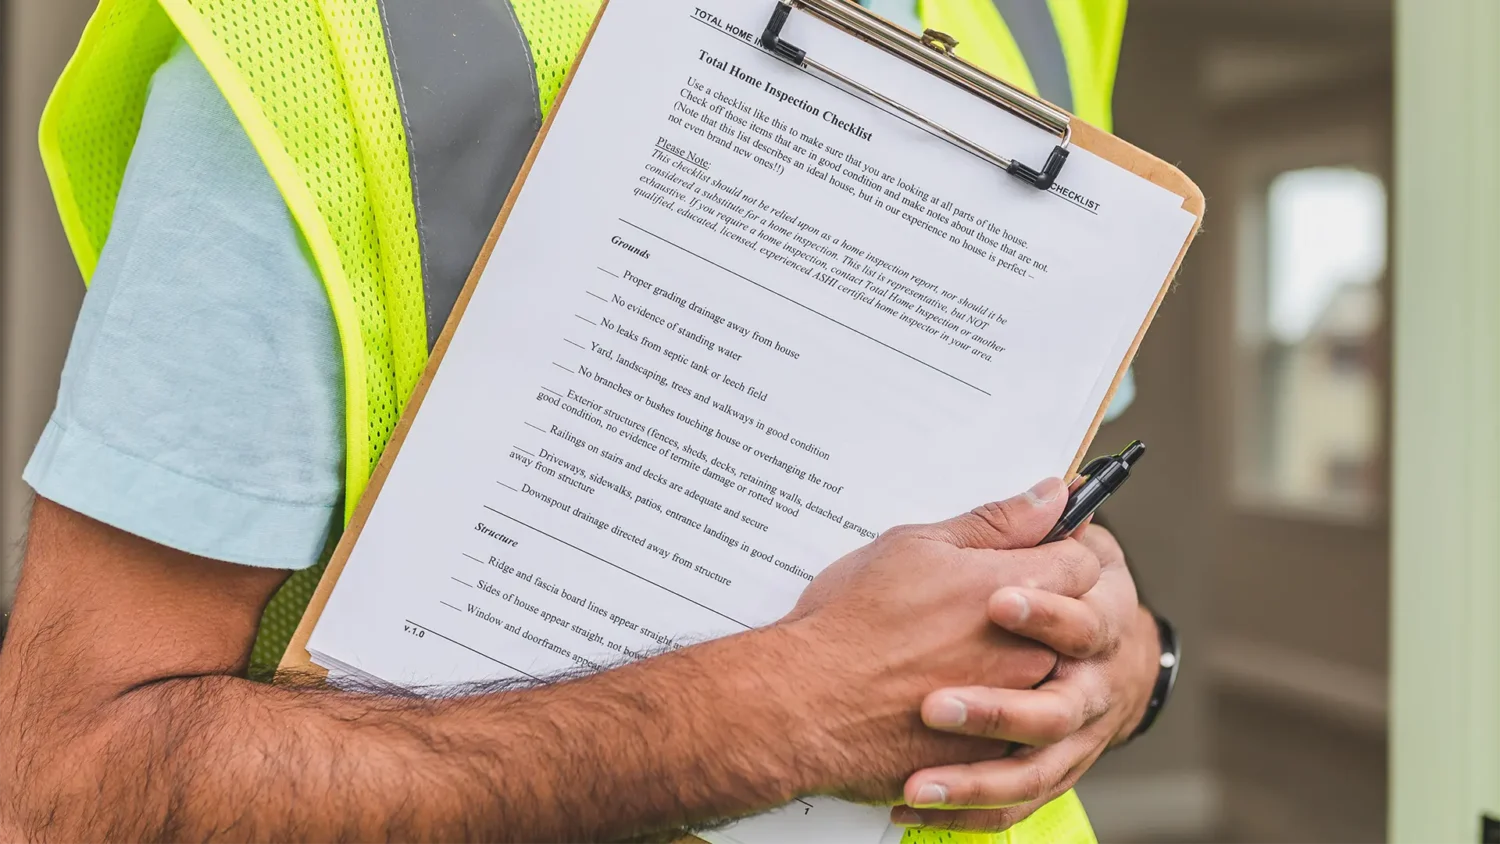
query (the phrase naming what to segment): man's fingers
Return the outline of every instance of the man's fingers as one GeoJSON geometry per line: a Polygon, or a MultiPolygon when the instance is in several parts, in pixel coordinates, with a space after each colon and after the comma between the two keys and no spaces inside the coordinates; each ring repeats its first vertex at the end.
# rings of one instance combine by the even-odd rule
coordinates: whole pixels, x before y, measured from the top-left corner
{"type": "Polygon", "coordinates": [[[1076,539],[1090,549],[1098,558],[1103,569],[1126,568],[1125,553],[1116,539],[1110,531],[1097,525],[1088,524],[1073,535],[1076,539]]]}
{"type": "Polygon", "coordinates": [[[937,809],[917,810],[905,805],[894,806],[891,811],[891,824],[903,827],[913,827],[968,832],[1000,833],[1013,827],[1031,816],[1050,801],[1035,801],[1024,805],[1002,809],[941,810],[937,809]]]}
{"type": "Polygon", "coordinates": [[[991,581],[996,589],[1013,586],[1044,591],[1072,598],[1081,597],[1095,588],[1101,576],[1100,563],[1094,552],[1076,540],[1066,539],[1037,547],[1008,551],[1000,555],[991,550],[968,549],[957,552],[965,560],[979,566],[987,566],[994,572],[991,581]]]}
{"type": "Polygon", "coordinates": [[[927,530],[934,536],[962,548],[1006,550],[1034,547],[1044,539],[1060,517],[1067,498],[1067,488],[1061,479],[1051,478],[1040,482],[1027,492],[1004,501],[983,505],[966,514],[929,526],[927,530]]]}
{"type": "Polygon", "coordinates": [[[942,689],[929,694],[923,703],[921,713],[925,725],[940,731],[1012,742],[1035,747],[1056,744],[1067,739],[1109,710],[1109,693],[1097,671],[1080,671],[1032,690],[974,687],[942,689]]]}
{"type": "Polygon", "coordinates": [[[996,625],[1014,634],[1039,642],[1068,657],[1081,660],[1092,658],[1113,646],[1115,638],[1109,618],[1089,602],[1036,589],[1008,587],[999,590],[991,597],[988,607],[989,616],[996,625]]]}
{"type": "Polygon", "coordinates": [[[1003,809],[1047,801],[1067,791],[1076,779],[1075,769],[1089,760],[1090,743],[1074,740],[1022,757],[1017,757],[930,769],[918,772],[908,779],[903,790],[904,803],[920,813],[926,810],[982,809],[1003,809]]]}

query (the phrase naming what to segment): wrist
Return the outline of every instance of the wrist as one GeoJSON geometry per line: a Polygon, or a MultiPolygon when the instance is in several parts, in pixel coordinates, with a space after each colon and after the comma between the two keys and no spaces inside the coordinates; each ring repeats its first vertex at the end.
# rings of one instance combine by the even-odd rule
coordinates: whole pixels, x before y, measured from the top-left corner
{"type": "Polygon", "coordinates": [[[1161,668],[1160,636],[1155,616],[1143,606],[1139,606],[1134,614],[1132,626],[1123,643],[1121,658],[1124,674],[1122,720],[1111,741],[1111,746],[1119,746],[1134,736],[1145,718],[1161,668]]]}
{"type": "Polygon", "coordinates": [[[723,642],[736,650],[718,667],[718,696],[726,713],[739,713],[724,727],[731,732],[720,740],[741,746],[740,756],[748,762],[743,775],[766,789],[760,797],[771,805],[780,805],[801,796],[820,792],[828,781],[831,760],[836,758],[830,713],[835,711],[836,684],[817,660],[821,652],[798,624],[776,624],[723,642]]]}
{"type": "Polygon", "coordinates": [[[926,690],[894,681],[886,654],[867,660],[870,650],[848,646],[848,632],[812,616],[775,625],[791,655],[783,668],[791,691],[786,706],[790,721],[798,726],[793,742],[798,752],[798,796],[814,794],[869,799],[865,789],[886,786],[894,768],[902,771],[899,780],[911,772],[912,758],[892,759],[890,737],[910,730],[921,719],[917,709],[926,690]]]}

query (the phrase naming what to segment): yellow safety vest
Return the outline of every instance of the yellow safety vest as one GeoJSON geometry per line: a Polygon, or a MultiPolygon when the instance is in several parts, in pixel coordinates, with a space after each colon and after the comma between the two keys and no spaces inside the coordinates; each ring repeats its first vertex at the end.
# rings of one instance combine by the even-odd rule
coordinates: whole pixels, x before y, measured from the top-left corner
{"type": "MultiPolygon", "coordinates": [[[[40,130],[41,151],[65,230],[86,283],[90,278],[111,227],[115,203],[141,121],[150,78],[181,34],[206,68],[241,122],[300,228],[329,297],[343,352],[346,418],[346,514],[352,513],[513,180],[598,10],[597,0],[446,0],[440,5],[398,0],[102,0],[47,104],[40,130]]],[[[1110,103],[1126,0],[907,0],[913,21],[957,36],[961,56],[1105,128],[1110,124],[1110,103]]],[[[1085,815],[1071,792],[1001,837],[932,832],[907,833],[906,843],[943,841],[1094,842],[1085,815]]],[[[321,575],[322,566],[293,576],[267,609],[252,664],[275,666],[321,575]]]]}

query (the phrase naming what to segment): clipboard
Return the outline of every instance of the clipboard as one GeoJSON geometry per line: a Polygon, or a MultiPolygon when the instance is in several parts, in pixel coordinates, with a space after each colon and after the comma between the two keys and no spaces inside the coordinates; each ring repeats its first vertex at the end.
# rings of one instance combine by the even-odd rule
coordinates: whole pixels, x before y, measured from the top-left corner
{"type": "MultiPolygon", "coordinates": [[[[1069,475],[1076,474],[1115,394],[1202,223],[1205,203],[1201,190],[1176,167],[966,62],[957,53],[958,41],[946,34],[930,30],[917,35],[848,0],[779,0],[758,40],[760,49],[893,112],[1039,190],[1051,190],[1066,167],[1070,148],[1085,150],[1182,198],[1182,208],[1197,220],[1134,339],[1069,468],[1069,475]],[[1056,136],[1058,141],[1045,162],[1033,167],[953,131],[858,80],[851,69],[830,67],[781,37],[792,14],[807,14],[923,69],[1056,136]]],[[[475,288],[556,117],[565,102],[574,73],[586,54],[609,3],[604,2],[493,226],[423,373],[282,659],[278,677],[323,677],[327,672],[312,663],[306,646],[354,547],[471,298],[475,288]]]]}
{"type": "MultiPolygon", "coordinates": [[[[758,41],[760,49],[898,114],[1039,190],[1050,190],[1065,169],[1070,148],[1084,149],[1182,198],[1182,206],[1196,221],[1132,343],[1068,470],[1075,475],[1133,358],[1202,223],[1205,203],[1201,190],[1177,168],[1094,126],[977,68],[956,55],[957,40],[933,29],[917,35],[847,0],[779,0],[758,41]],[[782,38],[783,27],[795,12],[811,15],[942,78],[1058,137],[1058,143],[1038,168],[1002,154],[945,127],[859,81],[847,68],[829,67],[782,38]]],[[[475,288],[567,94],[569,86],[608,8],[605,1],[514,183],[404,411],[280,663],[276,681],[295,684],[323,678],[328,672],[312,663],[307,648],[311,635],[355,546],[468,305],[475,288]]]]}

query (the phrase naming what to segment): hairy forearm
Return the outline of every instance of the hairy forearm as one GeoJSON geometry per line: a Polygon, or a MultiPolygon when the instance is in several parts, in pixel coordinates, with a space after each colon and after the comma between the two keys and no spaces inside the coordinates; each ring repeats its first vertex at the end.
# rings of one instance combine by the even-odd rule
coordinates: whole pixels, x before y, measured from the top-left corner
{"type": "Polygon", "coordinates": [[[636,835],[739,815],[778,804],[805,790],[818,765],[794,749],[816,746],[817,736],[787,734],[809,720],[789,707],[791,686],[808,680],[778,671],[796,660],[784,630],[773,628],[688,649],[593,677],[538,688],[437,699],[410,698],[264,686],[225,676],[171,679],[136,688],[107,702],[89,717],[34,725],[26,741],[38,754],[21,760],[14,818],[27,838],[132,840],[207,839],[306,840],[588,840],[636,835]]]}

